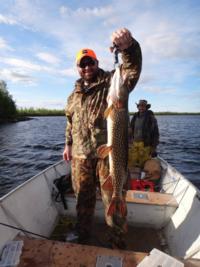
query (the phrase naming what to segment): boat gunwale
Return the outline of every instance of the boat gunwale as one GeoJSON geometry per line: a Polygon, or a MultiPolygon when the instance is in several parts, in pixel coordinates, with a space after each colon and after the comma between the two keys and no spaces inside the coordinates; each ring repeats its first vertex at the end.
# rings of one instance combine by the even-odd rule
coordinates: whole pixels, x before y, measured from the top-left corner
{"type": "MultiPolygon", "coordinates": [[[[31,182],[37,178],[41,175],[48,171],[49,169],[54,168],[62,163],[64,164],[65,160],[61,160],[56,163],[48,167],[27,180],[25,181],[21,184],[14,188],[10,191],[1,197],[0,198],[0,203],[3,201],[12,194],[17,191],[22,187],[31,182]]],[[[199,200],[200,202],[200,189],[199,189],[188,179],[180,172],[174,167],[165,160],[159,156],[157,158],[159,159],[161,163],[163,163],[166,167],[166,169],[170,168],[174,171],[179,175],[180,175],[181,179],[181,180],[185,180],[189,185],[190,186],[192,186],[196,192],[196,196],[199,200]]],[[[168,193],[163,192],[166,194],[168,193]]],[[[179,181],[178,182],[179,184],[179,181]]]]}
{"type": "Polygon", "coordinates": [[[19,190],[19,189],[23,187],[27,184],[38,178],[38,177],[48,171],[49,169],[54,168],[58,165],[59,165],[65,161],[63,160],[61,160],[56,163],[46,168],[42,171],[38,173],[32,177],[20,184],[7,193],[1,197],[0,198],[0,203],[4,201],[4,199],[8,198],[11,195],[15,192],[19,190]]]}
{"type": "Polygon", "coordinates": [[[180,180],[183,180],[187,182],[188,182],[189,185],[193,187],[196,191],[196,193],[200,199],[200,189],[196,188],[198,187],[196,186],[187,178],[178,170],[165,160],[162,157],[158,156],[156,157],[160,160],[160,162],[165,164],[168,169],[168,167],[170,168],[174,171],[179,175],[181,176],[181,179],[180,178],[177,182],[179,183],[180,180]]]}

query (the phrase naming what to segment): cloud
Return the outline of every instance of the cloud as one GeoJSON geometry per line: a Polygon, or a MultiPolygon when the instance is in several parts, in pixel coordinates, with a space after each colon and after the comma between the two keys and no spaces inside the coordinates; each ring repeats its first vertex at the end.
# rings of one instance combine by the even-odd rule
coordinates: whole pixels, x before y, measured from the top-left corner
{"type": "Polygon", "coordinates": [[[199,50],[197,47],[195,41],[194,44],[191,40],[187,39],[183,36],[178,33],[174,32],[168,32],[168,29],[166,32],[149,35],[145,40],[144,43],[145,48],[147,51],[148,55],[153,55],[158,57],[156,58],[163,57],[168,59],[171,58],[177,58],[182,59],[199,57],[199,50]]]}
{"type": "MultiPolygon", "coordinates": [[[[3,69],[5,70],[1,72],[1,75],[12,81],[18,82],[23,82],[27,81],[29,84],[33,84],[36,80],[30,75],[29,74],[34,72],[35,73],[41,73],[41,72],[49,74],[56,76],[76,77],[77,76],[77,72],[75,67],[63,69],[54,68],[43,65],[37,64],[30,61],[17,58],[13,58],[9,57],[5,58],[1,57],[3,58],[0,58],[0,62],[4,63],[6,65],[11,66],[12,69],[3,69]]],[[[49,57],[45,57],[45,59],[49,60],[51,58],[49,57]]],[[[55,60],[56,58],[54,59],[52,56],[51,60],[55,60]]]]}
{"type": "Polygon", "coordinates": [[[73,77],[77,76],[77,72],[75,67],[73,68],[67,68],[60,71],[59,72],[60,74],[64,76],[73,77]]]}
{"type": "MultiPolygon", "coordinates": [[[[70,58],[76,53],[73,51],[78,51],[83,44],[89,46],[94,35],[95,39],[96,33],[96,23],[100,22],[110,16],[114,9],[110,6],[103,6],[99,8],[82,8],[72,9],[67,6],[58,6],[57,1],[51,1],[53,2],[45,1],[34,1],[34,3],[25,0],[21,1],[17,0],[19,1],[15,1],[12,7],[9,11],[16,20],[19,25],[24,28],[37,32],[46,34],[46,36],[53,38],[58,42],[62,49],[64,49],[64,54],[69,56],[70,58]],[[77,23],[77,21],[83,19],[83,23],[77,23]]],[[[102,30],[102,27],[98,27],[98,35],[102,41],[104,38],[105,31],[109,31],[108,27],[103,26],[104,30],[102,30]]],[[[95,49],[96,44],[97,39],[94,44],[95,49]]]]}
{"type": "Polygon", "coordinates": [[[30,61],[17,58],[11,58],[7,57],[9,58],[0,58],[0,61],[4,63],[5,64],[15,67],[16,67],[22,70],[30,71],[34,71],[38,72],[43,71],[50,72],[51,70],[51,68],[41,65],[34,63],[33,63],[30,61]]]}
{"type": "Polygon", "coordinates": [[[199,105],[200,108],[200,88],[198,88],[197,91],[191,91],[193,92],[188,91],[188,92],[183,94],[182,92],[181,95],[181,96],[186,99],[188,100],[189,98],[193,101],[191,102],[196,101],[198,101],[199,105]]]}
{"type": "Polygon", "coordinates": [[[49,53],[41,52],[39,53],[37,53],[36,56],[40,59],[47,63],[53,64],[57,64],[60,63],[60,59],[53,55],[49,53]]]}
{"type": "Polygon", "coordinates": [[[11,70],[7,69],[1,69],[0,71],[0,75],[1,79],[5,80],[9,80],[14,83],[19,83],[17,82],[24,83],[30,85],[36,85],[36,79],[26,74],[21,73],[18,71],[11,70]]]}
{"type": "Polygon", "coordinates": [[[140,84],[148,84],[153,81],[155,81],[155,76],[151,74],[148,74],[147,71],[144,75],[142,71],[139,81],[140,84]]]}
{"type": "Polygon", "coordinates": [[[41,101],[40,105],[42,106],[40,107],[44,107],[49,108],[47,107],[58,109],[64,109],[66,102],[66,100],[60,99],[56,99],[58,100],[41,101]]]}
{"type": "Polygon", "coordinates": [[[142,88],[142,90],[147,92],[159,94],[172,94],[176,92],[176,89],[174,88],[164,88],[158,87],[154,86],[156,87],[146,87],[142,88]]]}
{"type": "Polygon", "coordinates": [[[0,24],[7,24],[12,25],[17,24],[16,20],[13,19],[5,16],[1,14],[0,15],[0,24]]]}
{"type": "Polygon", "coordinates": [[[178,36],[174,33],[167,33],[169,34],[164,33],[160,34],[156,34],[150,35],[146,38],[145,43],[146,49],[151,51],[152,53],[157,54],[160,56],[169,57],[173,57],[177,55],[179,50],[181,41],[179,36],[178,36]]]}
{"type": "Polygon", "coordinates": [[[70,9],[66,6],[61,6],[59,9],[60,14],[63,15],[68,15],[66,14],[70,13],[70,9]]]}
{"type": "Polygon", "coordinates": [[[113,6],[112,8],[109,4],[108,6],[104,6],[99,8],[96,7],[92,8],[80,8],[73,10],[69,8],[66,6],[61,6],[59,9],[61,15],[67,17],[65,16],[72,17],[83,17],[87,18],[96,17],[103,17],[101,18],[107,17],[113,13],[113,6]]]}
{"type": "Polygon", "coordinates": [[[31,99],[33,100],[25,99],[26,98],[22,99],[16,100],[16,105],[17,103],[18,108],[22,108],[31,107],[36,109],[39,108],[56,109],[60,110],[65,108],[66,101],[62,99],[47,100],[49,101],[45,100],[31,99]]]}
{"type": "MultiPolygon", "coordinates": [[[[185,0],[181,3],[177,2],[168,2],[148,0],[141,1],[135,0],[90,2],[86,1],[79,2],[53,1],[45,0],[41,1],[17,0],[2,1],[1,8],[0,23],[7,25],[2,30],[0,41],[0,47],[5,58],[0,58],[1,64],[1,75],[9,77],[12,81],[19,82],[28,81],[37,82],[37,87],[46,86],[48,93],[50,88],[59,83],[62,89],[61,80],[71,85],[78,74],[74,65],[75,54],[82,47],[90,47],[94,49],[98,56],[102,69],[109,70],[113,68],[113,56],[109,53],[110,37],[112,31],[124,26],[131,30],[132,34],[140,43],[143,55],[143,66],[141,76],[135,90],[138,97],[152,94],[153,97],[162,97],[162,92],[167,102],[167,94],[172,97],[179,92],[180,87],[183,93],[188,87],[192,91],[198,85],[197,69],[199,69],[199,45],[200,41],[199,28],[199,12],[200,6],[192,1],[185,0]],[[13,54],[7,52],[12,49],[6,41],[7,35],[12,41],[12,45],[15,49],[13,54]]],[[[46,96],[49,98],[51,93],[46,96]]]]}
{"type": "Polygon", "coordinates": [[[14,51],[14,49],[9,46],[4,38],[0,37],[0,49],[4,50],[2,49],[7,50],[14,51]]]}

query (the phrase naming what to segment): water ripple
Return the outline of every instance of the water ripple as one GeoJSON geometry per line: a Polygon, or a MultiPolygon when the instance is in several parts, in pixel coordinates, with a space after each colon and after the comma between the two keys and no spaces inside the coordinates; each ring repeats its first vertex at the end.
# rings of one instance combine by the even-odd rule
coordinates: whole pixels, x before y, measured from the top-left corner
{"type": "MultiPolygon", "coordinates": [[[[32,120],[4,125],[0,125],[0,197],[18,185],[35,175],[39,172],[62,159],[62,153],[64,146],[65,135],[64,137],[66,122],[65,117],[39,117],[32,120]]],[[[200,116],[157,116],[158,123],[160,131],[160,143],[158,147],[158,154],[171,164],[176,168],[195,184],[200,187],[200,148],[199,144],[200,136],[200,116]]]]}

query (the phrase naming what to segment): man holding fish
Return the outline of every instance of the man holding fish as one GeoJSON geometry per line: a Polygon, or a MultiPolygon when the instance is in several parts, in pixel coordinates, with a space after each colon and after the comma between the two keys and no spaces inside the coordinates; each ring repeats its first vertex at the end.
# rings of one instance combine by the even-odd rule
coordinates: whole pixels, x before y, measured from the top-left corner
{"type": "Polygon", "coordinates": [[[77,68],[81,78],[76,81],[74,90],[68,99],[66,107],[67,126],[66,129],[66,142],[63,154],[64,159],[71,162],[73,187],[77,200],[77,221],[75,229],[79,242],[85,243],[90,236],[96,200],[96,188],[99,183],[102,200],[105,208],[105,219],[109,229],[109,240],[112,248],[125,248],[124,235],[127,231],[126,216],[127,213],[125,199],[127,175],[128,139],[128,98],[129,94],[134,88],[139,78],[142,65],[142,56],[140,46],[137,41],[133,38],[131,32],[125,28],[114,31],[111,38],[116,53],[121,53],[123,63],[114,70],[110,72],[101,69],[96,55],[93,50],[86,48],[80,50],[76,57],[77,68]]]}

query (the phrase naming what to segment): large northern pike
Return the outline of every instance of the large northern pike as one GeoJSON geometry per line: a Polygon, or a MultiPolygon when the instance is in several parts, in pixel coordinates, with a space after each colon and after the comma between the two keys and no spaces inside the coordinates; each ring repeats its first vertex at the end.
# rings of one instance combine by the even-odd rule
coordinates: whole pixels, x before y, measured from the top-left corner
{"type": "Polygon", "coordinates": [[[108,211],[108,215],[112,215],[116,211],[123,215],[126,213],[126,205],[122,193],[124,184],[126,183],[127,177],[127,170],[128,148],[128,114],[127,107],[122,107],[122,98],[124,90],[123,85],[123,80],[120,74],[120,69],[119,65],[116,69],[111,81],[111,85],[109,89],[107,101],[108,101],[108,107],[105,112],[105,116],[107,119],[107,144],[100,146],[97,151],[100,158],[104,158],[109,155],[109,175],[104,184],[103,185],[103,189],[109,189],[113,190],[112,199],[108,211]]]}

